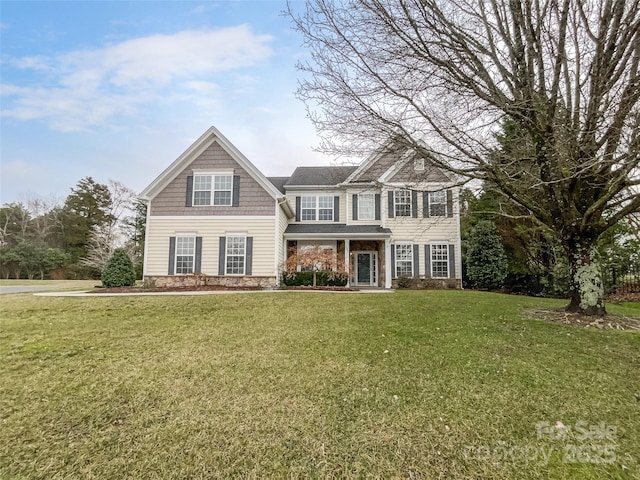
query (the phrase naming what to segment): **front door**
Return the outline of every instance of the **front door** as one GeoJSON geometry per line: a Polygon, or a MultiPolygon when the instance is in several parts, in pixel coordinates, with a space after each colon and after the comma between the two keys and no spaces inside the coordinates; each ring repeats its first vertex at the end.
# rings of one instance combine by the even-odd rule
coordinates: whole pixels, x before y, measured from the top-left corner
{"type": "Polygon", "coordinates": [[[377,286],[377,252],[355,252],[356,260],[356,283],[360,286],[377,286]]]}

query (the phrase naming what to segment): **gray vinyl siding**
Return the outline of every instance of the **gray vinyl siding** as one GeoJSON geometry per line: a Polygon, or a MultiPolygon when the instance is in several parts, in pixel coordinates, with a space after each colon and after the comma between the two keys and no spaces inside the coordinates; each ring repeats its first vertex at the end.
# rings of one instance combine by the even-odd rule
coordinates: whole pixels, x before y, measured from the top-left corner
{"type": "Polygon", "coordinates": [[[425,161],[425,169],[422,171],[418,171],[414,170],[414,162],[411,158],[393,177],[389,179],[389,182],[396,183],[400,183],[405,182],[409,183],[432,182],[449,182],[450,180],[441,170],[433,166],[427,161],[425,161]]]}
{"type": "Polygon", "coordinates": [[[272,196],[259,185],[218,143],[214,143],[189,165],[151,201],[151,216],[159,216],[246,215],[275,215],[275,204],[272,196]],[[193,169],[197,170],[220,169],[232,169],[234,174],[239,176],[239,197],[238,206],[205,206],[187,207],[186,203],[188,182],[187,177],[191,176],[193,169]]]}

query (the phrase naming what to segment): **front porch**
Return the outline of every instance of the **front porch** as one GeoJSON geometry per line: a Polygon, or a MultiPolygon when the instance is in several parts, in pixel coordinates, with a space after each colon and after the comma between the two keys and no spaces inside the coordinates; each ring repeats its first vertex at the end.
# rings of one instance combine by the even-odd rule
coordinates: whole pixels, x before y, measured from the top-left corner
{"type": "Polygon", "coordinates": [[[285,259],[295,254],[301,249],[313,247],[334,251],[339,264],[344,266],[348,274],[348,286],[354,287],[377,288],[384,288],[388,289],[392,287],[390,231],[379,226],[318,225],[297,224],[290,225],[285,234],[285,259]]]}

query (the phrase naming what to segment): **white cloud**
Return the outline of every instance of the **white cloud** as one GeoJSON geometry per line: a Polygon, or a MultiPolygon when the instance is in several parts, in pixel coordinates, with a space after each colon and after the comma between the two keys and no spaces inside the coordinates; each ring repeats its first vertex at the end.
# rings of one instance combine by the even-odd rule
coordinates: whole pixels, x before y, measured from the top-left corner
{"type": "Polygon", "coordinates": [[[34,85],[20,86],[10,83],[2,86],[4,116],[18,120],[44,120],[53,128],[64,131],[82,130],[92,126],[105,125],[122,115],[134,115],[143,105],[185,95],[219,96],[221,88],[214,80],[218,76],[256,65],[269,58],[273,53],[269,45],[272,40],[271,36],[254,34],[247,24],[213,30],[184,31],[170,35],[155,35],[128,40],[98,49],[74,51],[52,57],[36,56],[9,59],[8,64],[17,69],[34,71],[41,74],[34,85]]]}

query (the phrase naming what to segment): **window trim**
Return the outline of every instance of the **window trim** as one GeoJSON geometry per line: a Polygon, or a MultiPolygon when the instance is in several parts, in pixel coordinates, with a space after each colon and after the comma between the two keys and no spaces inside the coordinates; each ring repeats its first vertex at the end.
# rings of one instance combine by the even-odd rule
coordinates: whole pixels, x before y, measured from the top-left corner
{"type": "Polygon", "coordinates": [[[412,211],[412,205],[413,201],[412,196],[412,191],[408,189],[393,189],[393,195],[394,217],[412,217],[413,212],[412,211]],[[401,206],[408,205],[408,213],[399,215],[398,212],[398,206],[401,206]],[[397,194],[404,193],[409,201],[404,203],[399,203],[397,194]]]}
{"type": "Polygon", "coordinates": [[[395,278],[406,277],[414,277],[414,253],[413,249],[414,247],[413,243],[407,242],[399,242],[394,244],[394,256],[395,270],[393,273],[395,276],[395,278]],[[410,274],[399,274],[399,263],[408,261],[410,265],[410,274]],[[409,260],[404,259],[400,260],[398,255],[400,248],[398,247],[409,247],[408,254],[409,260]]]}
{"type": "Polygon", "coordinates": [[[358,220],[363,220],[370,221],[375,220],[376,203],[375,198],[375,193],[363,192],[357,194],[357,201],[358,203],[357,208],[358,216],[358,220]],[[371,217],[369,218],[367,217],[365,218],[362,213],[364,211],[362,207],[361,200],[364,196],[371,198],[371,217]]]}
{"type": "Polygon", "coordinates": [[[231,233],[225,235],[225,246],[224,269],[224,276],[245,276],[247,269],[247,234],[237,234],[231,233]],[[230,238],[242,238],[244,242],[243,247],[243,255],[229,255],[230,238]],[[242,273],[229,273],[229,269],[228,260],[229,256],[236,257],[243,257],[243,264],[242,273]]]}
{"type": "Polygon", "coordinates": [[[415,159],[414,160],[414,170],[417,171],[425,171],[425,159],[423,158],[417,158],[415,159]]]}
{"type": "Polygon", "coordinates": [[[300,195],[300,222],[333,222],[335,219],[334,213],[335,203],[335,195],[322,195],[318,194],[316,195],[300,195]],[[304,207],[303,204],[306,199],[314,199],[314,207],[304,207]],[[320,198],[328,199],[330,207],[320,207],[320,198]],[[313,210],[313,218],[311,219],[304,218],[304,212],[313,210]],[[326,212],[330,212],[330,219],[325,218],[320,219],[320,213],[321,209],[326,216],[326,212]]]}
{"type": "Polygon", "coordinates": [[[181,233],[175,235],[175,241],[174,264],[174,275],[190,275],[194,273],[196,258],[197,243],[196,234],[188,233],[181,233]],[[189,255],[179,255],[179,239],[193,239],[193,253],[189,255]],[[187,272],[179,272],[178,269],[179,269],[178,256],[185,257],[191,256],[191,271],[187,272]]]}
{"type": "Polygon", "coordinates": [[[234,198],[234,175],[233,171],[193,171],[193,181],[192,206],[197,207],[218,206],[222,207],[233,206],[234,198]],[[197,177],[210,177],[210,188],[207,190],[196,190],[197,177]],[[227,189],[215,189],[216,177],[230,177],[230,187],[227,189]],[[207,204],[200,204],[196,203],[196,192],[210,192],[209,203],[207,204]],[[229,203],[216,203],[215,196],[215,192],[229,192],[229,203]]]}
{"type": "Polygon", "coordinates": [[[439,190],[435,191],[428,191],[429,211],[429,217],[448,217],[448,203],[446,190],[439,190]],[[434,214],[433,209],[434,206],[439,206],[441,205],[444,207],[442,215],[438,214],[434,214]],[[431,197],[436,194],[442,195],[443,201],[434,202],[433,197],[431,197]]]}
{"type": "Polygon", "coordinates": [[[445,242],[431,242],[430,245],[430,257],[431,278],[443,279],[450,277],[449,264],[450,259],[449,256],[449,243],[445,242]],[[446,275],[442,276],[435,276],[436,269],[435,268],[436,263],[444,263],[446,268],[446,275]],[[433,247],[443,247],[442,249],[444,252],[444,259],[435,259],[436,252],[436,248],[433,247]]]}

